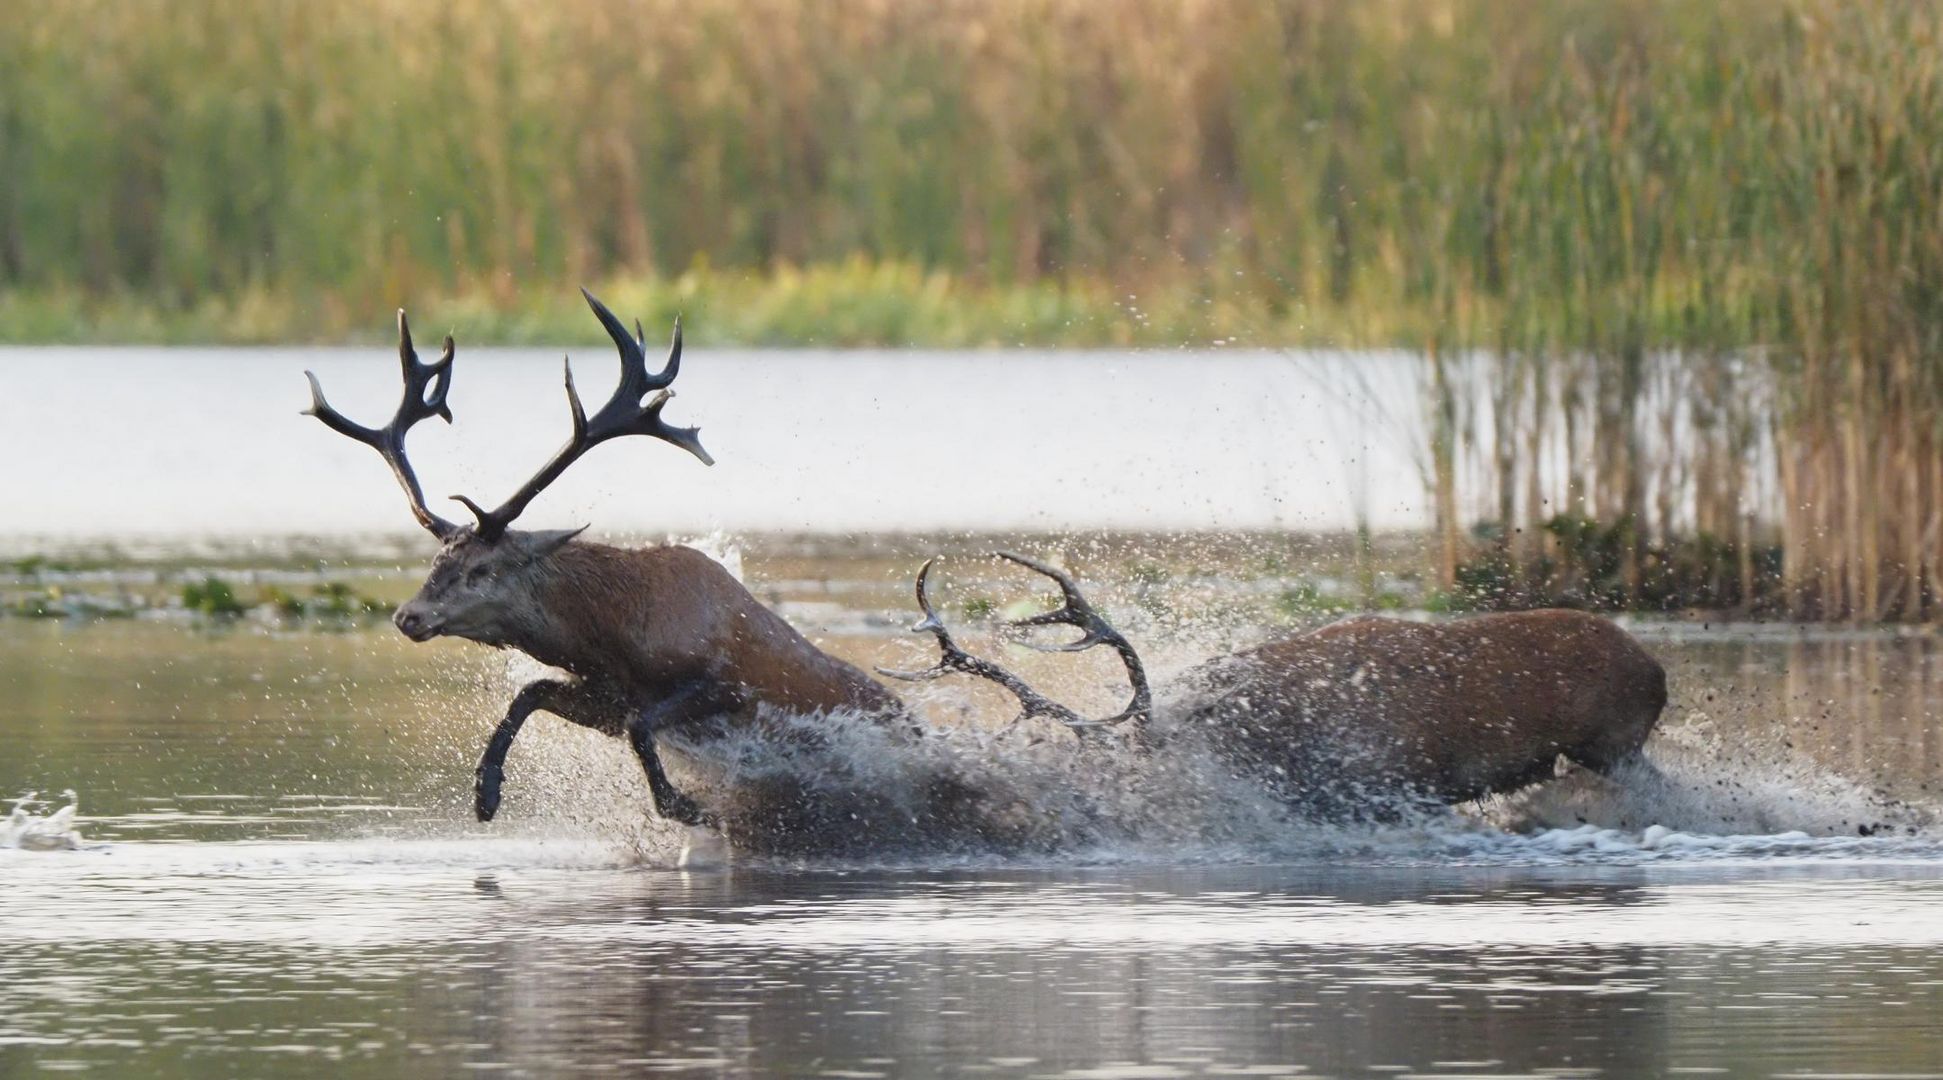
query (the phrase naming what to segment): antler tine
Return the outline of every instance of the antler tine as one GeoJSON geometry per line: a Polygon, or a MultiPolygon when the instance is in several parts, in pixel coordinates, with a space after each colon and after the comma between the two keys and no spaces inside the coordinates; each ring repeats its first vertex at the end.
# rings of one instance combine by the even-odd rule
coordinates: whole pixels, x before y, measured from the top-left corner
{"type": "Polygon", "coordinates": [[[1019,722],[1043,715],[1076,728],[1093,726],[1077,714],[1036,692],[1022,680],[998,665],[969,654],[954,641],[937,612],[928,594],[929,575],[938,560],[934,557],[922,566],[916,580],[916,598],[924,618],[912,627],[912,632],[929,632],[936,638],[941,654],[939,662],[929,668],[913,671],[876,667],[879,673],[891,678],[909,682],[929,681],[955,673],[970,674],[999,684],[1016,697],[1022,706],[1019,722]]]}
{"type": "Polygon", "coordinates": [[[1053,625],[1068,625],[1082,630],[1082,636],[1072,642],[1048,645],[1025,641],[1028,647],[1047,652],[1079,652],[1104,644],[1114,649],[1126,667],[1132,694],[1127,706],[1119,714],[1098,723],[1113,726],[1131,720],[1144,724],[1151,717],[1152,705],[1151,690],[1144,666],[1131,644],[1092,607],[1070,575],[1054,567],[1015,553],[1000,551],[1000,557],[1052,579],[1062,592],[1063,605],[1055,610],[1012,621],[1009,625],[1015,628],[1028,628],[1053,625]]]}
{"type": "Polygon", "coordinates": [[[911,672],[877,667],[879,674],[906,681],[927,681],[955,673],[971,674],[999,684],[1021,701],[1020,721],[1043,715],[1079,731],[1124,723],[1129,720],[1145,721],[1152,710],[1145,672],[1131,646],[1091,608],[1071,578],[1054,569],[1013,554],[1001,553],[1002,557],[1048,575],[1060,583],[1067,600],[1064,608],[1014,622],[1014,626],[1062,623],[1082,627],[1086,632],[1083,643],[1046,651],[1074,651],[1103,642],[1113,644],[1127,664],[1134,689],[1133,699],[1121,713],[1105,720],[1089,720],[1038,693],[1018,677],[994,663],[969,654],[953,640],[928,595],[928,580],[937,558],[926,561],[916,578],[916,599],[925,618],[912,627],[913,632],[931,632],[940,647],[940,660],[930,668],[911,672]]]}
{"type": "Polygon", "coordinates": [[[447,402],[456,344],[450,334],[445,337],[440,358],[429,364],[420,362],[414,348],[405,311],[398,310],[399,352],[404,387],[401,401],[390,423],[375,429],[352,422],[328,403],[315,374],[306,370],[313,403],[302,414],[316,417],[333,431],[376,449],[388,464],[408,498],[414,516],[420,525],[442,540],[448,539],[462,527],[431,512],[426,506],[423,492],[404,449],[405,436],[415,423],[435,415],[450,423],[453,418],[447,402]]]}
{"type": "Polygon", "coordinates": [[[651,376],[646,372],[645,335],[637,318],[632,336],[618,317],[584,287],[580,290],[598,319],[615,343],[623,361],[623,389],[633,391],[633,400],[638,401],[648,391],[670,386],[678,373],[682,346],[680,318],[676,317],[669,356],[661,372],[651,376]]]}
{"type": "Polygon", "coordinates": [[[682,344],[680,319],[676,318],[668,358],[660,373],[647,372],[643,339],[630,335],[614,313],[583,287],[582,292],[596,316],[616,344],[621,360],[621,376],[613,394],[590,418],[576,390],[569,360],[565,365],[564,381],[572,419],[572,434],[567,442],[540,470],[498,508],[486,512],[469,499],[454,495],[478,517],[477,533],[488,538],[499,536],[532,500],[582,455],[601,442],[627,435],[642,435],[664,440],[687,451],[708,466],[715,461],[701,445],[697,428],[675,427],[662,420],[662,411],[674,393],[667,389],[679,372],[682,344]],[[655,396],[642,402],[651,391],[655,396]]]}

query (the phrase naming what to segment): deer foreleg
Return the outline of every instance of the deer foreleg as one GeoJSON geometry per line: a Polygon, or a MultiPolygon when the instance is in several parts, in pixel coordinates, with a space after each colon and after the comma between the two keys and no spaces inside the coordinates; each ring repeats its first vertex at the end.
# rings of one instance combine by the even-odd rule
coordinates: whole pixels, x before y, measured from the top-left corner
{"type": "Polygon", "coordinates": [[[475,794],[475,813],[481,823],[492,820],[499,805],[505,757],[528,716],[535,711],[544,710],[584,726],[601,727],[598,704],[582,685],[554,679],[541,679],[528,684],[520,690],[492,734],[476,771],[475,794]]]}
{"type": "Polygon", "coordinates": [[[654,733],[661,728],[701,719],[718,710],[713,684],[703,681],[690,683],[653,705],[630,715],[626,725],[627,735],[644,768],[658,816],[690,825],[711,824],[710,817],[691,799],[676,790],[666,773],[655,746],[654,733]]]}

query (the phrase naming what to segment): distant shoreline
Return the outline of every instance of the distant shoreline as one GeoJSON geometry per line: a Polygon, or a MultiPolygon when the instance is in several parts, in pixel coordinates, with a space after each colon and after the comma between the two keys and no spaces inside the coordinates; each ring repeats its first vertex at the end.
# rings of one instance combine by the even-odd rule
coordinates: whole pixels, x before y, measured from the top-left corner
{"type": "MultiPolygon", "coordinates": [[[[692,342],[714,346],[949,348],[1019,347],[1342,348],[1421,343],[1430,323],[1411,314],[1312,312],[1305,304],[1273,305],[1251,289],[1213,296],[1195,280],[1139,288],[1097,280],[995,284],[906,263],[854,260],[767,272],[694,270],[675,276],[620,276],[584,283],[627,319],[639,318],[649,339],[661,339],[679,314],[692,342]]],[[[463,286],[409,289],[380,303],[355,302],[318,288],[253,288],[178,305],[141,292],[0,288],[0,345],[382,345],[394,339],[393,307],[407,308],[422,336],[452,332],[463,346],[517,346],[604,343],[572,280],[524,284],[516,291],[463,286]]]]}

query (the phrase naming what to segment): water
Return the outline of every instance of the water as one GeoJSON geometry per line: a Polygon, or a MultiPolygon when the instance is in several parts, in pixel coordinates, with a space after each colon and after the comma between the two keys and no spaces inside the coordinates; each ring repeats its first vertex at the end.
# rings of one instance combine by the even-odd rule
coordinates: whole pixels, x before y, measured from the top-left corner
{"type": "MultiPolygon", "coordinates": [[[[453,640],[414,646],[386,629],[0,620],[0,800],[29,794],[0,826],[0,1076],[384,1076],[641,1074],[1132,1078],[1183,1075],[1943,1075],[1942,664],[1934,638],[1787,628],[1637,627],[1671,669],[1675,703],[1650,749],[1666,778],[1565,776],[1535,791],[1388,829],[1293,827],[1249,791],[1210,787],[1177,799],[1150,775],[1071,763],[1060,741],[992,728],[1008,704],[989,689],[932,686],[924,706],[967,734],[938,749],[1037,799],[1088,798],[1119,827],[1027,859],[968,856],[805,864],[738,858],[702,834],[645,819],[646,788],[623,746],[541,715],[514,749],[498,822],[470,822],[471,769],[491,723],[532,665],[453,640]]],[[[595,521],[602,530],[985,530],[1028,526],[1265,529],[1421,524],[1424,502],[1406,423],[1417,389],[1399,358],[1090,353],[1075,356],[726,353],[696,348],[671,417],[699,424],[722,465],[707,471],[662,446],[601,450],[533,506],[535,526],[595,521]]],[[[353,416],[389,410],[395,371],[383,350],[0,350],[0,459],[43,463],[0,473],[0,549],[36,551],[42,537],[227,538],[243,552],[262,534],[396,532],[405,511],[376,459],[297,415],[308,365],[353,416]]],[[[1132,551],[1070,543],[1063,554],[1164,680],[1197,660],[1313,617],[1289,588],[1346,576],[1337,550],[1281,534],[1238,546],[1167,536],[1132,551]]],[[[837,540],[747,552],[751,587],[829,649],[864,664],[923,665],[923,643],[902,635],[918,551],[837,540]]],[[[464,350],[452,398],[460,424],[413,436],[427,487],[499,497],[550,451],[563,429],[554,353],[464,350]]],[[[1109,659],[1042,656],[1023,670],[1089,712],[1118,707],[1109,659]]],[[[945,612],[1018,599],[1022,582],[958,555],[940,581],[945,612]]],[[[372,568],[327,568],[390,600],[411,589],[421,537],[372,568]]],[[[31,587],[167,595],[180,581],[48,573],[31,587]]],[[[581,384],[592,397],[613,361],[580,349],[581,384]]],[[[839,741],[843,767],[898,765],[839,741]]]]}
{"type": "Polygon", "coordinates": [[[1663,1075],[1675,1067],[1748,1073],[1919,1074],[1934,1072],[1939,1046],[1937,881],[1899,868],[1642,871],[1263,867],[866,872],[653,872],[605,865],[583,853],[447,843],[431,846],[242,847],[222,854],[161,848],[73,859],[58,881],[38,874],[19,890],[5,969],[17,994],[0,1028],[9,1075],[88,1066],[111,1075],[453,1075],[489,1070],[526,1074],[1157,1076],[1362,1073],[1380,1066],[1411,1074],[1663,1075]]]}
{"type": "MultiPolygon", "coordinates": [[[[1937,725],[1940,661],[1929,637],[1643,627],[1672,670],[1676,701],[1654,750],[1671,786],[1639,791],[1588,775],[1411,828],[1278,835],[1213,829],[1035,858],[796,865],[743,860],[640,815],[645,793],[624,747],[541,716],[514,753],[500,822],[468,822],[470,764],[522,665],[460,642],[414,646],[388,631],[202,630],[140,622],[57,624],[0,621],[0,791],[40,791],[35,820],[78,798],[73,850],[16,850],[0,831],[0,1074],[182,1075],[621,1074],[1137,1077],[1184,1075],[1647,1075],[1689,1070],[1751,1075],[1935,1075],[1943,1066],[1943,837],[1932,823],[1932,794],[1943,777],[1937,725]]],[[[858,660],[909,659],[888,581],[841,581],[848,564],[756,559],[751,578],[834,650],[858,660]]],[[[1173,668],[1206,643],[1168,640],[1153,652],[1173,668]]]]}
{"type": "MultiPolygon", "coordinates": [[[[694,327],[669,420],[699,427],[718,464],[710,470],[668,446],[635,440],[594,451],[536,501],[525,524],[627,530],[885,531],[1029,528],[1350,528],[1360,516],[1379,528],[1420,526],[1428,517],[1413,435],[1419,390],[1415,362],[1401,354],[1186,352],[942,353],[713,350],[694,327]]],[[[309,404],[302,371],[315,369],[335,406],[364,423],[388,419],[399,398],[396,352],[369,349],[0,348],[0,461],[47,461],[46,468],[0,470],[0,544],[10,533],[101,537],[395,532],[411,523],[378,457],[297,413],[309,404]]],[[[544,462],[569,431],[558,350],[460,348],[450,399],[456,423],[426,422],[412,432],[410,450],[431,499],[457,491],[494,506],[544,462]]],[[[610,346],[572,349],[580,392],[592,404],[605,399],[618,367],[610,346]]]]}

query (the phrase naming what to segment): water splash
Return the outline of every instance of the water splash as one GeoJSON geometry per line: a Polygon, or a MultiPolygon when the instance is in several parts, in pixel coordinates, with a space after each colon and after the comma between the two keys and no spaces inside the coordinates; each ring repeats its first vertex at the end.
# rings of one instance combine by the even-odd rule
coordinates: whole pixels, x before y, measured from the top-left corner
{"type": "Polygon", "coordinates": [[[79,850],[85,843],[74,822],[78,805],[77,793],[71,789],[63,792],[66,804],[44,815],[36,815],[32,809],[51,804],[49,800],[40,799],[37,792],[29,792],[15,799],[8,819],[0,825],[0,849],[40,851],[79,850]]]}
{"type": "Polygon", "coordinates": [[[898,731],[862,717],[840,715],[808,719],[772,718],[766,730],[707,744],[670,746],[682,782],[723,810],[726,828],[745,852],[803,854],[761,832],[782,799],[794,807],[822,800],[815,824],[848,830],[819,853],[879,862],[996,858],[1096,863],[1328,861],[1565,863],[1790,858],[1943,859],[1938,808],[1873,792],[1801,759],[1723,747],[1702,724],[1656,735],[1647,760],[1606,777],[1579,768],[1518,793],[1452,809],[1398,801],[1361,822],[1310,821],[1252,781],[1236,778],[1213,754],[1183,739],[1154,755],[1100,741],[1078,746],[1070,735],[1030,725],[997,728],[962,724],[898,731]]]}
{"type": "MultiPolygon", "coordinates": [[[[1524,791],[1454,808],[1400,805],[1363,824],[1308,820],[1253,781],[1237,778],[1217,757],[1190,739],[1171,739],[1161,753],[1141,753],[1105,739],[1082,740],[1048,722],[1013,724],[979,706],[977,689],[935,683],[910,699],[926,723],[903,730],[860,716],[770,717],[759,727],[703,742],[664,735],[664,755],[677,784],[720,812],[739,861],[754,854],[871,864],[1325,862],[1576,864],[1749,859],[1943,859],[1943,806],[1887,795],[1823,767],[1788,745],[1786,724],[1760,738],[1740,722],[1730,731],[1696,710],[1677,711],[1647,745],[1650,764],[1604,776],[1575,768],[1524,791]],[[817,845],[774,832],[778,813],[814,803],[806,818],[827,836],[817,845]]],[[[638,766],[624,744],[540,714],[509,762],[508,805],[488,835],[595,837],[649,866],[720,860],[704,832],[655,820],[638,766]]],[[[546,671],[524,657],[513,657],[481,697],[499,703],[515,685],[546,671]]],[[[453,820],[469,820],[469,790],[453,789],[453,820]]],[[[1056,695],[1077,696],[1084,686],[1055,680],[1042,685],[1056,695]]],[[[1155,649],[1166,663],[1179,649],[1155,649]]]]}
{"type": "Polygon", "coordinates": [[[1759,836],[1788,834],[1820,839],[1930,836],[1939,824],[1939,806],[1889,795],[1827,769],[1781,741],[1751,737],[1746,731],[1726,738],[1706,714],[1695,713],[1657,731],[1649,744],[1650,762],[1602,776],[1581,769],[1482,807],[1479,817],[1508,830],[1574,829],[1590,824],[1641,833],[1654,827],[1695,836],[1759,836]]]}

